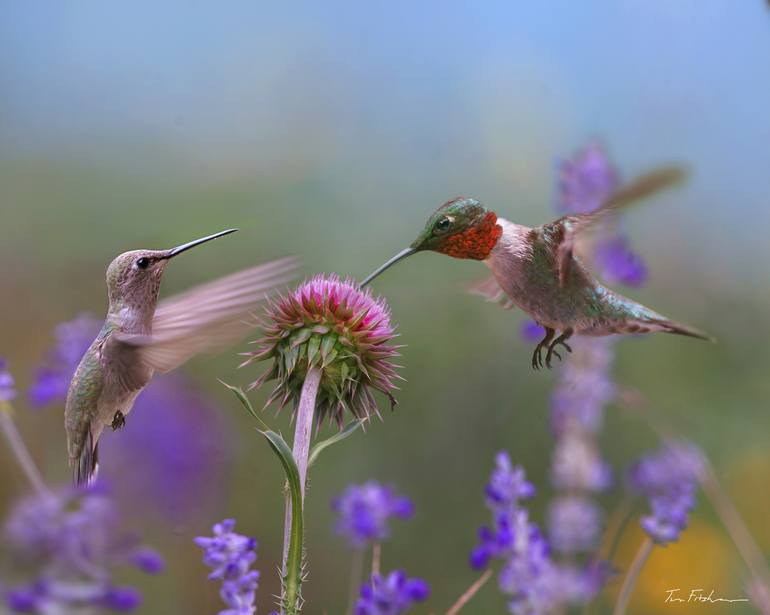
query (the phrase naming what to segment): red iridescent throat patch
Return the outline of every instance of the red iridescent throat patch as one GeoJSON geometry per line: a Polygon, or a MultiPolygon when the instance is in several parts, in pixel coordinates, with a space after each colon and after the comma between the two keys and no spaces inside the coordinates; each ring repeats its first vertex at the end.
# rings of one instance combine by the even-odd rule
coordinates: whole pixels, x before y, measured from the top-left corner
{"type": "Polygon", "coordinates": [[[457,258],[483,260],[487,258],[502,234],[502,227],[497,224],[497,218],[496,213],[489,211],[480,222],[462,232],[447,237],[437,250],[442,253],[457,258]]]}

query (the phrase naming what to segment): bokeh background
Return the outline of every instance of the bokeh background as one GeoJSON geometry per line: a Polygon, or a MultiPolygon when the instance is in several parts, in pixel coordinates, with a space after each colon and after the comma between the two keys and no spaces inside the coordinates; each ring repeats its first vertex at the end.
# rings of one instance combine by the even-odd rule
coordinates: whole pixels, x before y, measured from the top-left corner
{"type": "MultiPolygon", "coordinates": [[[[545,3],[218,3],[4,3],[0,30],[0,347],[23,390],[52,342],[54,326],[83,312],[105,312],[104,268],[117,253],[138,247],[167,247],[229,226],[240,226],[240,233],[185,255],[166,270],[164,294],[270,258],[299,253],[306,274],[322,271],[360,277],[411,241],[431,211],[450,196],[474,194],[503,216],[532,225],[554,218],[555,163],[591,139],[601,139],[624,178],[669,161],[686,162],[692,173],[687,185],[627,214],[624,227],[650,268],[650,284],[629,294],[670,315],[716,334],[720,344],[708,345],[667,335],[619,343],[616,379],[644,395],[641,413],[610,406],[602,444],[604,454],[620,470],[657,441],[642,414],[655,412],[704,448],[762,549],[770,555],[770,350],[770,290],[766,254],[770,217],[770,79],[770,8],[762,1],[568,2],[545,3]]],[[[341,613],[345,609],[350,550],[333,532],[329,501],[349,483],[374,478],[393,485],[416,501],[416,518],[398,524],[384,550],[384,565],[427,578],[434,588],[430,605],[416,612],[442,612],[475,577],[466,562],[478,525],[487,519],[482,491],[496,451],[507,448],[540,488],[531,508],[539,521],[549,496],[548,468],[553,441],[546,416],[555,373],[534,373],[529,366],[531,347],[517,336],[523,317],[464,293],[464,286],[484,275],[481,265],[423,254],[390,271],[374,285],[389,301],[402,337],[405,379],[396,411],[330,451],[313,472],[307,515],[310,578],[305,587],[309,613],[341,613]]],[[[194,446],[157,437],[167,423],[162,402],[152,415],[130,417],[126,431],[107,436],[104,455],[118,455],[108,477],[123,504],[126,526],[138,530],[168,558],[168,569],[161,577],[125,577],[146,592],[142,613],[211,613],[221,607],[192,538],[226,515],[238,518],[238,529],[259,537],[260,612],[269,612],[280,554],[282,525],[281,470],[251,423],[216,378],[247,385],[262,368],[236,369],[244,345],[218,357],[193,361],[185,372],[209,404],[183,420],[194,446]],[[169,449],[197,492],[165,511],[161,495],[141,485],[157,478],[144,450],[169,449]]],[[[645,570],[631,606],[634,613],[666,613],[665,588],[714,587],[719,595],[744,596],[742,561],[703,497],[681,542],[655,554],[645,570]]],[[[61,406],[34,410],[21,399],[17,416],[21,431],[51,484],[68,481],[61,406]]],[[[7,449],[0,446],[0,512],[28,489],[7,449]]],[[[503,613],[504,600],[490,583],[465,612],[503,613]]],[[[641,540],[634,523],[621,544],[621,567],[641,540]]],[[[751,606],[679,606],[676,610],[743,613],[751,606]]],[[[287,413],[270,421],[288,433],[287,413]]],[[[601,497],[609,511],[622,491],[601,497]]]]}

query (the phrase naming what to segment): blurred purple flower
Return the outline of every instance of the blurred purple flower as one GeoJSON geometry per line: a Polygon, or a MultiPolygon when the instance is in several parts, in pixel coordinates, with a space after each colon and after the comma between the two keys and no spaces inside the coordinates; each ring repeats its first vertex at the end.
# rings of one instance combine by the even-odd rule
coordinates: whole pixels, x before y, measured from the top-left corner
{"type": "Polygon", "coordinates": [[[204,550],[203,562],[213,570],[207,577],[211,580],[222,580],[220,596],[228,608],[219,612],[219,615],[251,615],[256,612],[255,600],[259,577],[259,572],[250,568],[257,558],[256,551],[257,543],[255,539],[234,532],[235,519],[227,519],[213,526],[214,537],[196,537],[194,543],[204,550]]]}
{"type": "Polygon", "coordinates": [[[614,192],[618,185],[617,173],[610,163],[602,147],[596,143],[590,143],[578,152],[570,159],[561,161],[558,166],[558,191],[557,210],[566,213],[583,213],[593,211],[614,192]]]}
{"type": "MultiPolygon", "coordinates": [[[[206,502],[213,502],[212,490],[221,490],[225,445],[225,434],[217,407],[180,371],[171,374],[155,377],[137,399],[129,419],[129,426],[116,437],[103,438],[101,446],[106,452],[101,469],[103,476],[119,476],[117,498],[127,507],[150,498],[158,505],[152,508],[174,523],[188,520],[194,514],[197,519],[207,515],[206,502]],[[130,465],[132,472],[123,471],[130,465]]],[[[71,378],[80,360],[99,330],[100,322],[91,315],[82,314],[75,319],[57,326],[55,332],[56,344],[47,353],[44,365],[38,370],[35,382],[29,391],[30,402],[38,406],[64,402],[71,378]]]]}
{"type": "Polygon", "coordinates": [[[16,612],[70,612],[78,607],[98,606],[121,611],[133,610],[141,602],[141,595],[132,588],[120,588],[112,584],[113,571],[120,566],[133,565],[145,572],[157,573],[163,568],[162,560],[157,553],[139,543],[136,537],[121,531],[118,511],[104,486],[99,484],[85,489],[65,488],[51,496],[28,497],[17,503],[6,522],[4,531],[8,552],[17,567],[24,569],[29,568],[34,579],[32,583],[11,588],[6,595],[6,604],[16,612]],[[144,565],[150,558],[154,562],[151,567],[144,565]]]}
{"type": "Polygon", "coordinates": [[[47,354],[42,366],[38,368],[34,381],[28,392],[28,398],[33,406],[40,407],[50,404],[64,401],[71,378],[80,360],[98,333],[101,326],[101,322],[89,314],[83,313],[73,320],[59,324],[55,329],[56,344],[47,354]]]}
{"type": "Polygon", "coordinates": [[[595,261],[604,279],[610,283],[618,283],[633,287],[643,286],[647,279],[647,268],[641,257],[630,249],[627,237],[618,234],[600,240],[595,247],[595,261]]]}
{"type": "Polygon", "coordinates": [[[406,519],[410,518],[415,510],[410,498],[397,495],[393,490],[374,481],[370,481],[361,485],[349,485],[343,493],[332,501],[332,509],[339,514],[335,524],[336,532],[346,537],[353,548],[363,548],[369,543],[382,541],[389,536],[389,521],[391,517],[406,519]]]}
{"type": "Polygon", "coordinates": [[[704,459],[699,449],[690,443],[671,441],[664,444],[658,452],[643,458],[629,470],[629,481],[632,487],[647,497],[651,508],[651,514],[642,517],[640,522],[645,532],[659,544],[664,544],[677,541],[681,532],[687,527],[689,513],[695,505],[696,484],[704,471],[704,459]]]}
{"type": "Polygon", "coordinates": [[[528,511],[519,504],[520,499],[530,497],[534,492],[532,485],[526,481],[523,470],[519,467],[513,467],[507,453],[502,452],[496,456],[496,465],[486,489],[486,504],[493,514],[493,527],[483,526],[479,532],[479,543],[470,555],[471,566],[478,569],[486,567],[492,558],[504,561],[498,580],[500,591],[510,596],[509,612],[518,615],[556,612],[568,606],[584,603],[596,595],[606,580],[607,574],[598,574],[596,567],[592,565],[582,568],[557,564],[551,559],[549,546],[536,524],[530,522],[528,511]]]}
{"type": "Polygon", "coordinates": [[[424,580],[417,578],[408,578],[404,571],[396,570],[384,577],[379,574],[372,574],[369,582],[362,585],[360,591],[360,597],[355,606],[355,615],[400,615],[407,612],[416,602],[421,602],[427,599],[430,593],[430,587],[424,580]]]}
{"type": "Polygon", "coordinates": [[[589,497],[567,495],[559,497],[550,503],[548,514],[549,541],[555,550],[564,553],[575,553],[593,550],[601,532],[602,512],[598,505],[589,497]]]}
{"type": "Polygon", "coordinates": [[[181,371],[154,378],[145,390],[140,394],[128,419],[128,426],[113,437],[103,438],[101,445],[105,451],[102,472],[105,477],[120,477],[120,499],[128,504],[150,499],[156,504],[153,508],[169,521],[176,523],[199,519],[209,514],[214,503],[225,490],[226,434],[218,408],[181,371]],[[124,472],[127,464],[132,468],[132,472],[124,472]]]}
{"type": "Polygon", "coordinates": [[[10,401],[14,399],[16,395],[15,385],[15,381],[12,375],[7,368],[7,362],[4,358],[0,357],[0,401],[10,401]]]}
{"type": "Polygon", "coordinates": [[[520,327],[520,336],[523,341],[534,343],[539,342],[543,337],[545,333],[545,329],[535,321],[527,319],[520,327]]]}
{"type": "Polygon", "coordinates": [[[556,444],[552,460],[552,481],[555,488],[573,492],[577,490],[581,491],[598,492],[606,490],[612,483],[612,474],[610,466],[602,460],[595,442],[577,433],[571,433],[558,440],[556,444]]]}

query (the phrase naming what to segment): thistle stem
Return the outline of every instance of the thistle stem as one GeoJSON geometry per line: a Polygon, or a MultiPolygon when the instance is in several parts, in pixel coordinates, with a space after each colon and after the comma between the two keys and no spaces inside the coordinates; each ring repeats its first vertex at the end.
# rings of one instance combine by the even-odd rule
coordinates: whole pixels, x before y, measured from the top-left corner
{"type": "Polygon", "coordinates": [[[464,605],[468,603],[490,578],[492,574],[492,569],[487,569],[458,599],[450,608],[446,613],[446,615],[456,615],[464,605]]]}
{"type": "Polygon", "coordinates": [[[648,537],[645,537],[627,573],[620,591],[619,596],[613,611],[613,615],[624,615],[627,606],[641,572],[654,546],[652,539],[648,537]]]}
{"type": "MultiPolygon", "coordinates": [[[[312,366],[308,371],[303,384],[296,417],[295,432],[292,453],[298,469],[300,490],[300,510],[304,508],[304,502],[310,444],[316,400],[322,374],[321,369],[312,366]]],[[[284,536],[283,561],[282,570],[285,581],[282,601],[289,613],[298,612],[297,604],[301,582],[302,570],[288,570],[289,553],[297,540],[301,546],[304,540],[301,529],[302,525],[292,523],[292,500],[287,492],[286,501],[284,536]],[[299,532],[295,531],[299,527],[299,532]]]]}
{"type": "Polygon", "coordinates": [[[52,498],[52,494],[46,485],[25,444],[10,414],[11,410],[10,404],[0,403],[0,426],[6,438],[22,469],[32,486],[42,498],[48,499],[52,498]]]}

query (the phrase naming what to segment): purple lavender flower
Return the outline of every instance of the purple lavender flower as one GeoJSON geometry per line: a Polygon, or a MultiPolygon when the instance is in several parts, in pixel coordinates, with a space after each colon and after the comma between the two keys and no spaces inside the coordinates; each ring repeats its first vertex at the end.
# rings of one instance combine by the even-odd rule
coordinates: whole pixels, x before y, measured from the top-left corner
{"type": "Polygon", "coordinates": [[[552,481],[554,486],[559,489],[572,491],[576,490],[594,492],[600,492],[605,490],[612,484],[612,473],[609,465],[602,460],[595,442],[579,433],[572,432],[564,436],[557,441],[552,462],[552,481]]]}
{"type": "Polygon", "coordinates": [[[619,234],[601,239],[595,247],[595,261],[598,266],[602,276],[608,283],[618,283],[633,287],[638,287],[644,284],[647,278],[647,268],[641,257],[630,249],[628,239],[623,235],[619,234]]]}
{"type": "Polygon", "coordinates": [[[224,476],[227,462],[226,431],[219,408],[181,371],[154,378],[138,398],[129,419],[129,426],[114,437],[103,438],[100,446],[106,449],[101,471],[104,477],[120,476],[120,501],[129,506],[149,498],[154,502],[153,510],[172,523],[188,523],[200,519],[209,513],[219,494],[223,494],[226,487],[224,476]],[[133,471],[128,474],[124,470],[129,461],[133,471]]]}
{"type": "Polygon", "coordinates": [[[602,204],[616,189],[618,185],[617,173],[610,163],[602,147],[596,143],[591,143],[576,153],[571,159],[560,162],[558,166],[558,195],[557,210],[567,213],[586,213],[594,210],[602,204]]]}
{"type": "Polygon", "coordinates": [[[321,368],[322,376],[317,401],[318,423],[328,416],[342,427],[345,411],[349,410],[355,418],[366,418],[379,412],[372,391],[376,390],[388,396],[393,407],[395,401],[391,393],[398,377],[391,360],[399,354],[391,342],[395,334],[390,321],[390,311],[384,300],[372,297],[370,289],[363,290],[352,280],[342,280],[336,275],[318,275],[300,285],[296,290],[279,299],[266,311],[264,336],[258,351],[252,354],[248,361],[272,360],[271,366],[250,388],[259,387],[267,381],[276,380],[277,384],[269,398],[268,403],[276,401],[283,407],[290,401],[298,402],[306,374],[311,367],[321,368]]]}
{"type": "Polygon", "coordinates": [[[136,537],[121,532],[118,512],[104,486],[98,485],[85,489],[66,488],[48,497],[35,496],[21,500],[13,509],[5,525],[4,532],[9,554],[20,569],[29,569],[33,582],[12,587],[6,594],[6,604],[16,612],[70,612],[78,608],[97,606],[120,611],[133,610],[141,601],[141,595],[134,588],[118,587],[112,583],[113,571],[120,566],[132,565],[147,573],[159,573],[163,567],[162,559],[156,552],[139,544],[136,537]]]}
{"type": "Polygon", "coordinates": [[[699,449],[690,443],[671,441],[664,444],[658,452],[643,458],[629,470],[629,481],[632,487],[643,494],[649,499],[652,514],[641,517],[640,523],[647,534],[660,545],[677,541],[681,532],[686,528],[688,521],[688,512],[694,508],[696,485],[704,470],[704,459],[699,449]]]}
{"type": "Polygon", "coordinates": [[[425,601],[430,593],[430,587],[425,581],[419,578],[408,578],[404,571],[396,570],[384,577],[379,574],[372,574],[369,583],[361,585],[360,597],[355,606],[355,615],[400,615],[407,612],[415,603],[425,601]]]}
{"type": "Polygon", "coordinates": [[[193,542],[204,550],[203,562],[212,569],[208,579],[222,581],[220,596],[228,608],[219,612],[219,615],[252,615],[257,610],[254,605],[259,575],[259,571],[250,569],[257,557],[256,552],[257,543],[255,539],[234,532],[235,519],[227,519],[213,526],[214,537],[197,537],[193,542]]]}
{"type": "Polygon", "coordinates": [[[55,330],[56,344],[47,354],[43,365],[37,370],[35,380],[28,392],[29,401],[33,406],[40,407],[63,401],[66,397],[68,387],[73,374],[81,358],[90,345],[100,329],[101,323],[92,315],[83,313],[73,320],[59,324],[55,330]]]}
{"type": "Polygon", "coordinates": [[[391,517],[406,519],[412,516],[415,507],[409,498],[397,495],[393,490],[374,481],[370,481],[361,485],[349,485],[343,493],[332,501],[332,508],[339,514],[334,527],[338,533],[345,536],[354,548],[363,548],[369,543],[382,541],[390,535],[389,522],[391,517]]]}
{"type": "Polygon", "coordinates": [[[534,343],[539,342],[543,337],[545,332],[544,328],[533,320],[528,319],[521,325],[520,332],[520,336],[523,341],[534,343]]]}
{"type": "Polygon", "coordinates": [[[559,497],[550,503],[548,514],[549,541],[555,550],[564,553],[575,553],[592,550],[595,546],[601,530],[602,511],[592,499],[578,495],[567,495],[559,497]]]}
{"type": "Polygon", "coordinates": [[[509,612],[518,615],[555,612],[567,606],[584,603],[597,594],[607,576],[598,574],[594,565],[582,568],[557,564],[551,559],[549,545],[536,524],[530,522],[528,511],[520,505],[520,500],[531,496],[534,492],[532,485],[528,483],[521,468],[512,466],[509,456],[504,452],[497,455],[495,468],[486,489],[486,502],[493,514],[493,526],[483,526],[479,533],[479,544],[474,548],[470,558],[471,565],[478,569],[486,567],[492,558],[501,559],[504,563],[498,579],[500,590],[510,596],[509,612]]]}
{"type": "Polygon", "coordinates": [[[7,368],[7,362],[4,358],[0,357],[0,402],[5,401],[10,401],[14,399],[16,395],[15,384],[14,378],[7,368]]]}

